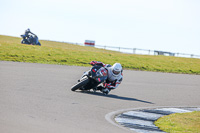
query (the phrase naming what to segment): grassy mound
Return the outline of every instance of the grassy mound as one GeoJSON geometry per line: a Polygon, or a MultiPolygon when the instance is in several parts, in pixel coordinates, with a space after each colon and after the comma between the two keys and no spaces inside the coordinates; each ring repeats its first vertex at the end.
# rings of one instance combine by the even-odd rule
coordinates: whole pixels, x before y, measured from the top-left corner
{"type": "Polygon", "coordinates": [[[141,55],[128,54],[96,48],[92,47],[88,47],[59,42],[49,41],[40,40],[42,46],[37,46],[21,44],[21,38],[16,37],[6,36],[0,35],[0,60],[8,61],[23,62],[37,63],[54,64],[70,65],[83,66],[89,66],[89,62],[93,60],[101,61],[107,64],[111,64],[118,62],[122,64],[123,68],[128,69],[140,70],[147,71],[153,71],[164,72],[177,73],[200,74],[200,59],[175,57],[163,56],[141,55]]]}
{"type": "Polygon", "coordinates": [[[162,130],[166,132],[173,133],[191,133],[199,133],[200,131],[200,111],[193,111],[195,112],[187,113],[179,113],[173,114],[159,118],[155,123],[156,127],[157,126],[162,130]]]}

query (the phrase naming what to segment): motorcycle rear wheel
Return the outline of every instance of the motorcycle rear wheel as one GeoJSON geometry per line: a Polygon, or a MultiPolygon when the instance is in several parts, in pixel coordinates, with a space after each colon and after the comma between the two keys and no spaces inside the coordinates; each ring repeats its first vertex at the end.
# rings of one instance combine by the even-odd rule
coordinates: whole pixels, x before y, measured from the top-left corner
{"type": "Polygon", "coordinates": [[[89,81],[88,77],[87,77],[83,79],[79,82],[73,86],[71,88],[72,91],[75,91],[80,88],[86,85],[89,81]]]}

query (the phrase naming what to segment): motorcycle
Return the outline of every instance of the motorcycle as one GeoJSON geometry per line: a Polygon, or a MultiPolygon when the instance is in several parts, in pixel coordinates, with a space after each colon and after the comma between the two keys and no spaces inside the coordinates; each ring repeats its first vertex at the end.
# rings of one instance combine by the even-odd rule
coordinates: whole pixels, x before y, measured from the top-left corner
{"type": "Polygon", "coordinates": [[[23,38],[21,42],[23,44],[29,44],[42,46],[41,45],[39,41],[37,36],[35,35],[28,35],[28,37],[24,35],[21,35],[22,39],[23,38]]]}
{"type": "Polygon", "coordinates": [[[107,71],[104,67],[100,66],[93,66],[90,70],[84,73],[80,80],[78,80],[78,83],[77,83],[71,87],[71,90],[74,91],[78,90],[78,89],[83,91],[87,91],[88,90],[93,89],[94,92],[96,92],[98,85],[99,85],[104,82],[106,81],[107,77],[107,71]]]}

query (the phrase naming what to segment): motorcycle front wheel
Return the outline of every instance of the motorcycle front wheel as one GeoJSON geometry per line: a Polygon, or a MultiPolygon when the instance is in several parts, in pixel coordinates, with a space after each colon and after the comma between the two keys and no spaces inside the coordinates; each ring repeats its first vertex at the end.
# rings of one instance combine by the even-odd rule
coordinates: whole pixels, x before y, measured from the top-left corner
{"type": "Polygon", "coordinates": [[[88,77],[86,77],[79,82],[73,86],[71,88],[72,91],[75,91],[80,88],[86,85],[89,81],[88,77]]]}

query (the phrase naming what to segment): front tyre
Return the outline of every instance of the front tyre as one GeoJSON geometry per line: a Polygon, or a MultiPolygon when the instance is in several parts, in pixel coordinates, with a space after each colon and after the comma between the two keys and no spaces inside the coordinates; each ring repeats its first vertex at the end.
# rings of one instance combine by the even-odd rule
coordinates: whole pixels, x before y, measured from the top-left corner
{"type": "Polygon", "coordinates": [[[89,81],[88,77],[87,77],[83,79],[79,82],[73,86],[71,88],[72,91],[75,91],[80,88],[86,85],[89,81]]]}

